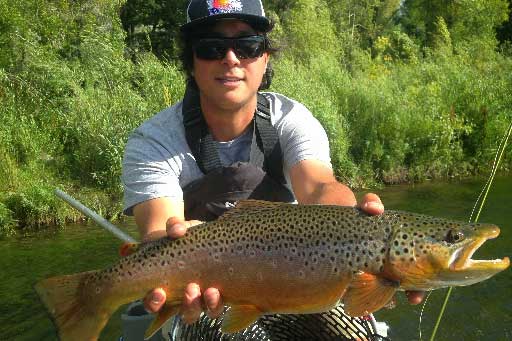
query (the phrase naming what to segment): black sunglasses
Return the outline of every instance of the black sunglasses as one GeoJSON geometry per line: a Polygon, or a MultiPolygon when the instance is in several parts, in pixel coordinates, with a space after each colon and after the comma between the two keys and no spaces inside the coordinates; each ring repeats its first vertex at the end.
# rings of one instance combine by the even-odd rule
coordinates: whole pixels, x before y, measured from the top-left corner
{"type": "Polygon", "coordinates": [[[253,35],[251,36],[228,38],[207,38],[199,39],[193,46],[193,50],[197,58],[207,60],[218,60],[223,59],[230,48],[234,51],[235,55],[240,59],[244,59],[261,57],[265,51],[265,36],[253,35]]]}

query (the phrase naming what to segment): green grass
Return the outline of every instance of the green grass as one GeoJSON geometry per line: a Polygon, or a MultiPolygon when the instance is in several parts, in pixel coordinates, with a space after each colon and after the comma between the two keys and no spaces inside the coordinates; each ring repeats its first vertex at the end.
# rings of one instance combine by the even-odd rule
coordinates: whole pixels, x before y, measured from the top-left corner
{"type": "MultiPolygon", "coordinates": [[[[0,235],[7,235],[24,228],[80,220],[82,216],[54,197],[53,190],[59,186],[106,217],[114,218],[120,215],[122,192],[120,177],[123,148],[130,132],[148,117],[181,99],[184,89],[184,77],[176,61],[161,61],[149,52],[126,53],[125,35],[118,17],[119,3],[93,2],[78,11],[77,4],[34,1],[0,6],[0,141],[0,235]],[[42,13],[44,17],[31,17],[31,13],[42,13]]],[[[359,46],[357,38],[336,27],[325,8],[302,1],[292,6],[290,12],[270,13],[277,21],[274,37],[285,47],[274,63],[276,73],[271,90],[283,93],[305,104],[322,123],[329,135],[334,170],[339,179],[355,188],[380,184],[472,175],[486,170],[512,117],[512,58],[494,51],[492,44],[466,43],[458,49],[423,49],[404,33],[396,31],[384,32],[371,49],[359,46]],[[308,27],[308,22],[315,22],[315,27],[308,27]]],[[[512,162],[512,151],[508,148],[503,157],[502,170],[508,171],[512,162]]]]}

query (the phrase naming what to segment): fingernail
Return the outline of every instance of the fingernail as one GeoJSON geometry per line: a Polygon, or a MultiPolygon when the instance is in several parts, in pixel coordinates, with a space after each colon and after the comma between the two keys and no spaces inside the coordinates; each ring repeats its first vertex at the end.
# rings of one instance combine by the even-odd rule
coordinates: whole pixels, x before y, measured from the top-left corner
{"type": "Polygon", "coordinates": [[[151,299],[151,303],[154,304],[158,305],[159,303],[160,305],[161,300],[157,295],[153,295],[151,299]]]}
{"type": "Polygon", "coordinates": [[[213,305],[214,302],[218,302],[220,296],[218,292],[215,292],[214,295],[211,294],[206,297],[206,304],[208,308],[209,310],[210,308],[210,306],[213,305]]]}
{"type": "Polygon", "coordinates": [[[172,225],[172,228],[177,229],[181,229],[186,228],[185,224],[181,222],[177,223],[176,223],[172,225]]]}
{"type": "Polygon", "coordinates": [[[375,202],[370,202],[366,203],[366,205],[367,208],[378,209],[383,209],[383,205],[381,203],[375,202]]]}
{"type": "Polygon", "coordinates": [[[178,223],[173,225],[166,231],[168,231],[168,235],[172,238],[179,238],[183,236],[186,232],[187,230],[186,226],[182,223],[178,223]]]}

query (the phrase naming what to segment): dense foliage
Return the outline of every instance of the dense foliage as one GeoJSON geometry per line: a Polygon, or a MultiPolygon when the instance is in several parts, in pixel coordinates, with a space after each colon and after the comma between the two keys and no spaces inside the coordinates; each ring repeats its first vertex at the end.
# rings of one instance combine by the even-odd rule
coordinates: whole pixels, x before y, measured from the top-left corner
{"type": "MultiPolygon", "coordinates": [[[[283,48],[274,64],[276,74],[271,90],[286,94],[306,104],[329,131],[336,175],[354,187],[378,182],[391,183],[470,174],[488,170],[499,142],[512,118],[512,42],[508,0],[487,0],[427,1],[421,0],[265,0],[267,13],[276,23],[272,38],[283,48]]],[[[88,0],[73,1],[59,0],[0,0],[0,174],[0,230],[5,234],[17,227],[63,222],[80,216],[53,197],[53,188],[59,187],[70,192],[108,218],[119,214],[121,197],[119,174],[124,144],[130,131],[157,111],[180,100],[184,87],[184,79],[177,60],[176,34],[185,17],[186,0],[132,0],[122,1],[88,0]]],[[[503,167],[507,170],[512,163],[512,153],[509,147],[503,167]]]]}

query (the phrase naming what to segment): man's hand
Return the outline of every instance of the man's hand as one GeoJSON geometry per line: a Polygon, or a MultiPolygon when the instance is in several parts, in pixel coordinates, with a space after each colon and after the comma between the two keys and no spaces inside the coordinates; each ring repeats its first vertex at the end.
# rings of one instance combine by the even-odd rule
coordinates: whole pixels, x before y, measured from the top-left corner
{"type": "MultiPolygon", "coordinates": [[[[215,288],[208,288],[201,295],[201,288],[195,283],[189,283],[186,287],[183,298],[181,313],[185,322],[190,324],[198,320],[204,306],[210,318],[216,318],[220,316],[223,311],[224,306],[219,291],[215,288]]],[[[166,225],[167,229],[167,234],[170,238],[175,239],[180,238],[184,236],[188,228],[201,223],[201,221],[194,220],[186,221],[173,217],[168,220],[166,225]]],[[[144,299],[144,306],[146,310],[152,313],[158,312],[162,307],[166,300],[166,292],[161,288],[156,288],[148,293],[144,299]]]]}
{"type": "MultiPolygon", "coordinates": [[[[363,197],[359,206],[360,208],[369,214],[376,215],[384,213],[384,207],[380,199],[377,194],[371,193],[367,193],[363,197]]],[[[424,291],[405,291],[406,295],[410,304],[416,305],[422,302],[425,295],[424,291]]]]}
{"type": "Polygon", "coordinates": [[[383,213],[384,211],[384,207],[380,199],[377,194],[371,193],[367,193],[363,197],[359,206],[360,208],[369,214],[374,215],[378,215],[383,213]]]}

